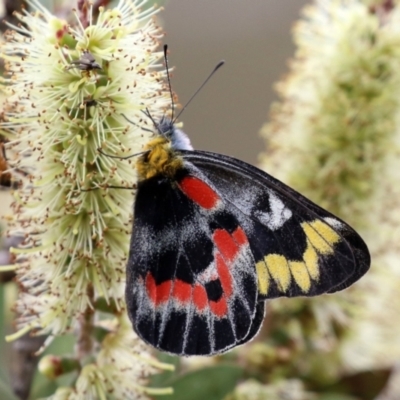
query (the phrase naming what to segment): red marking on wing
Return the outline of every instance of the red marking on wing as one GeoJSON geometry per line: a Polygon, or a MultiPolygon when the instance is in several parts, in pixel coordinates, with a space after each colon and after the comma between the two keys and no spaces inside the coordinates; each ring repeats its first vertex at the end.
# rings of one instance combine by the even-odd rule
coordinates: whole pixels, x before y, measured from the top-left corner
{"type": "Polygon", "coordinates": [[[225,297],[221,297],[217,302],[213,301],[211,301],[209,302],[211,311],[218,317],[223,317],[226,315],[227,315],[228,310],[227,303],[225,297]]]}
{"type": "Polygon", "coordinates": [[[248,244],[248,240],[246,235],[245,233],[240,226],[232,233],[233,238],[239,246],[246,245],[248,244]]]}
{"type": "Polygon", "coordinates": [[[225,296],[229,298],[232,294],[233,292],[232,277],[227,265],[226,264],[222,256],[218,253],[217,252],[216,259],[216,266],[223,291],[225,295],[225,296]]]}
{"type": "Polygon", "coordinates": [[[152,275],[149,272],[146,277],[146,289],[149,297],[152,302],[157,306],[164,302],[165,302],[169,299],[171,291],[171,281],[166,281],[160,284],[161,285],[157,285],[152,275]]]}
{"type": "Polygon", "coordinates": [[[205,289],[202,285],[198,284],[196,284],[193,291],[193,300],[194,304],[198,311],[201,311],[205,309],[207,305],[208,301],[207,294],[205,289]]]}
{"type": "Polygon", "coordinates": [[[230,235],[226,230],[220,229],[216,229],[213,234],[213,240],[215,244],[223,256],[227,261],[231,261],[238,255],[241,246],[248,244],[248,240],[246,235],[244,231],[239,227],[230,235]]]}
{"type": "Polygon", "coordinates": [[[165,281],[156,287],[157,293],[157,299],[156,303],[157,305],[164,302],[168,301],[171,291],[171,281],[165,281]]]}
{"type": "Polygon", "coordinates": [[[197,178],[191,176],[187,176],[181,180],[179,184],[182,191],[192,200],[198,204],[202,207],[207,209],[211,209],[215,207],[219,199],[219,197],[214,190],[209,187],[205,182],[197,178]]]}
{"type": "Polygon", "coordinates": [[[183,303],[185,303],[189,302],[191,298],[192,286],[192,285],[181,280],[177,279],[175,279],[173,289],[172,296],[179,301],[183,303]]]}
{"type": "Polygon", "coordinates": [[[228,261],[232,261],[239,252],[239,248],[237,244],[233,238],[226,230],[220,229],[216,229],[213,234],[213,240],[219,250],[224,258],[228,261]]]}

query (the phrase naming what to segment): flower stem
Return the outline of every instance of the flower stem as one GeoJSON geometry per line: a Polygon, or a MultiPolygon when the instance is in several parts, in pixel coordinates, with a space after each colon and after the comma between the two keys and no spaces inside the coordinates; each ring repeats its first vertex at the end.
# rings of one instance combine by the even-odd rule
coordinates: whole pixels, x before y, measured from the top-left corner
{"type": "MultiPolygon", "coordinates": [[[[93,345],[93,338],[92,333],[94,326],[94,311],[91,306],[87,306],[87,307],[83,314],[78,319],[77,338],[75,346],[75,352],[79,360],[80,359],[86,359],[92,355],[93,345]]],[[[88,285],[87,294],[90,301],[93,305],[94,299],[94,290],[92,285],[88,285]]]]}

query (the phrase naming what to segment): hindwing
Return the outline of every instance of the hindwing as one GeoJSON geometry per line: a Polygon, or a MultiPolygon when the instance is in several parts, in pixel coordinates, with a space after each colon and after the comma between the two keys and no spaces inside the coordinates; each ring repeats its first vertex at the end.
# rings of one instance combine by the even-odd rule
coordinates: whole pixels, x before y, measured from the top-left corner
{"type": "Polygon", "coordinates": [[[258,280],[259,300],[281,296],[312,296],[327,292],[331,293],[346,288],[356,281],[370,268],[370,256],[366,245],[362,239],[349,225],[312,202],[297,192],[266,173],[246,163],[230,157],[203,151],[187,151],[181,150],[181,154],[186,163],[202,173],[222,199],[226,210],[235,217],[247,236],[254,259],[258,280]]]}
{"type": "Polygon", "coordinates": [[[161,350],[180,355],[211,355],[222,352],[247,341],[257,333],[261,325],[264,313],[264,304],[258,302],[258,286],[253,255],[246,235],[235,216],[226,209],[219,196],[200,173],[181,169],[174,179],[156,176],[139,183],[134,210],[134,222],[127,273],[126,295],[128,312],[137,333],[146,342],[161,350]]]}

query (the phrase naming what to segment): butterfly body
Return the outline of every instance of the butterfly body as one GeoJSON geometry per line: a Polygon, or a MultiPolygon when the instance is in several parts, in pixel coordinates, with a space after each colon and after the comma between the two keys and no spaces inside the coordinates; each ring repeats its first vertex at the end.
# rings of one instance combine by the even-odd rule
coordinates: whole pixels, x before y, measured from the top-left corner
{"type": "Polygon", "coordinates": [[[368,270],[370,261],[368,250],[360,236],[347,224],[264,172],[246,163],[224,155],[193,150],[186,135],[167,120],[162,120],[158,127],[159,135],[145,146],[145,153],[136,161],[139,180],[134,209],[134,223],[127,272],[126,296],[128,312],[135,330],[142,339],[160,350],[179,355],[214,355],[228,350],[253,338],[261,327],[266,299],[282,296],[311,296],[344,289],[356,281],[368,270]]]}

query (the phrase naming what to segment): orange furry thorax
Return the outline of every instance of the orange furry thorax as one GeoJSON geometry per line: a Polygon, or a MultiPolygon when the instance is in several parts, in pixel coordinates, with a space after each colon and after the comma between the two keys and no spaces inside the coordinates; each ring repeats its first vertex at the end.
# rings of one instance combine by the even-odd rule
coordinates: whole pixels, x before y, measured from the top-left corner
{"type": "Polygon", "coordinates": [[[182,167],[183,163],[181,157],[177,155],[175,150],[171,146],[171,142],[164,137],[157,137],[146,144],[144,151],[150,150],[149,152],[140,157],[137,162],[136,165],[139,181],[151,178],[157,175],[164,175],[168,177],[172,177],[176,174],[176,170],[182,167]]]}

